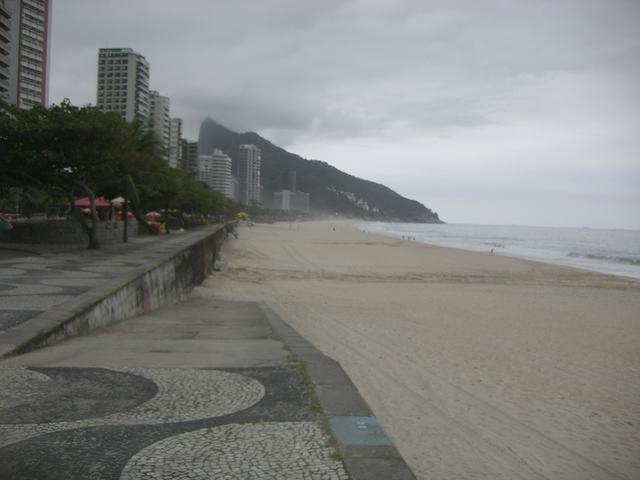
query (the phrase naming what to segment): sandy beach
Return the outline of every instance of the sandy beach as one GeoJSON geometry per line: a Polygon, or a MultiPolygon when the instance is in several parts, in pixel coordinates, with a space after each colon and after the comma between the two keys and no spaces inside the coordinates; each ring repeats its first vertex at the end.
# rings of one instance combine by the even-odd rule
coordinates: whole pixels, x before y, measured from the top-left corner
{"type": "Polygon", "coordinates": [[[239,239],[230,238],[222,250],[223,270],[207,279],[197,294],[228,299],[263,300],[320,350],[341,363],[419,479],[640,479],[640,282],[498,256],[437,247],[364,233],[346,223],[315,223],[260,225],[239,228],[239,239]]]}

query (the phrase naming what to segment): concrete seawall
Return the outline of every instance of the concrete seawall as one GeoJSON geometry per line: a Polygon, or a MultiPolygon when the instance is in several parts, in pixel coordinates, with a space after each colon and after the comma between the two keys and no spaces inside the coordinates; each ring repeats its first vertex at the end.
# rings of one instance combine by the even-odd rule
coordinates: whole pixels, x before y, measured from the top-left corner
{"type": "MultiPolygon", "coordinates": [[[[59,220],[51,221],[43,220],[39,221],[33,220],[28,222],[14,222],[12,230],[0,231],[0,242],[32,244],[86,244],[88,239],[77,220],[59,220]]],[[[101,244],[112,244],[121,242],[125,222],[119,221],[102,221],[97,226],[97,237],[101,244]]],[[[138,222],[132,219],[128,223],[128,234],[131,239],[138,235],[138,222]]]]}
{"type": "Polygon", "coordinates": [[[158,252],[154,260],[143,266],[127,272],[45,312],[16,327],[4,332],[0,338],[0,357],[26,352],[83,332],[152,311],[163,305],[184,300],[195,286],[201,283],[211,270],[217,253],[226,237],[229,223],[185,234],[179,241],[166,245],[161,243],[154,248],[158,252]]]}

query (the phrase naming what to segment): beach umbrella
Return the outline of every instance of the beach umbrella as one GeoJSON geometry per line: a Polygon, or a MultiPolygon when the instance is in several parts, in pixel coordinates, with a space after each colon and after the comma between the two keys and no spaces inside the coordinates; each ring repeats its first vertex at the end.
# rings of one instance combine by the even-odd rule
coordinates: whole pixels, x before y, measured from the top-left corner
{"type": "MultiPolygon", "coordinates": [[[[95,207],[111,207],[111,202],[103,197],[95,197],[95,207]]],[[[88,197],[82,197],[74,201],[74,205],[78,207],[90,207],[90,202],[88,197]]]]}
{"type": "Polygon", "coordinates": [[[147,212],[146,215],[148,217],[154,218],[158,218],[162,216],[162,214],[156,211],[150,211],[152,212],[147,212]]]}

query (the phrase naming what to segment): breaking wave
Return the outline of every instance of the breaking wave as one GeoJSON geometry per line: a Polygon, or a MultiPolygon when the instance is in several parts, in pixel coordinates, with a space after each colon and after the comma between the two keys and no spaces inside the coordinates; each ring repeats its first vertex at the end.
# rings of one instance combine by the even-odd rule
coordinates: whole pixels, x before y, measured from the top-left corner
{"type": "Polygon", "coordinates": [[[575,252],[570,252],[566,255],[569,257],[576,258],[584,258],[594,260],[600,260],[610,262],[640,266],[640,257],[627,257],[604,255],[594,254],[575,252]]]}

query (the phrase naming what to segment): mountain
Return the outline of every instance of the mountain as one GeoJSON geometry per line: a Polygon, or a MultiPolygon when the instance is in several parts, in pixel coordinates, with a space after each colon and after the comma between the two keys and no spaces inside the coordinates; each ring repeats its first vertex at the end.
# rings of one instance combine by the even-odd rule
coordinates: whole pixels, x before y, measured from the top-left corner
{"type": "Polygon", "coordinates": [[[282,189],[284,172],[296,171],[297,189],[310,194],[311,209],[317,213],[335,214],[372,220],[398,221],[428,223],[442,223],[437,214],[417,201],[403,197],[386,186],[350,175],[322,161],[305,159],[278,147],[254,132],[236,133],[210,118],[206,118],[201,125],[199,135],[199,149],[201,154],[209,154],[213,148],[219,148],[233,159],[233,173],[237,174],[237,155],[239,144],[253,144],[260,148],[262,161],[261,179],[264,190],[264,205],[270,208],[273,193],[282,189]]]}

